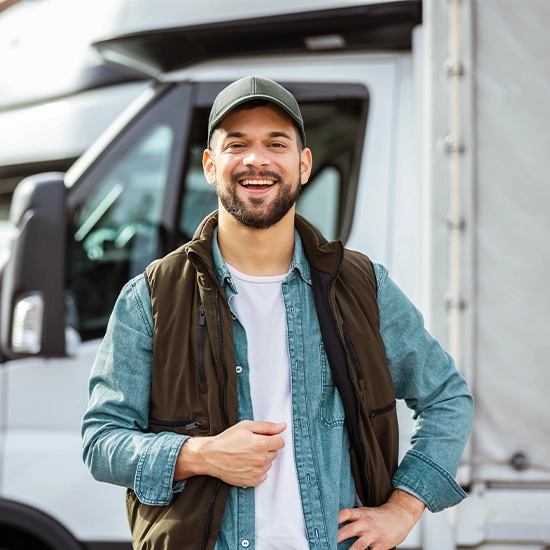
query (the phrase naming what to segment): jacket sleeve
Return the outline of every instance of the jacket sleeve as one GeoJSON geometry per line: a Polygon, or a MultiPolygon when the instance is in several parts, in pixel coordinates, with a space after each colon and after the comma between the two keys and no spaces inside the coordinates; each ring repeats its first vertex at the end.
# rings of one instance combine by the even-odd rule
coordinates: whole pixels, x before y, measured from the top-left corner
{"type": "Polygon", "coordinates": [[[378,303],[380,311],[380,328],[386,351],[386,357],[393,380],[396,398],[405,400],[415,422],[409,449],[405,454],[393,478],[393,486],[408,492],[421,499],[433,513],[459,503],[466,495],[455,480],[459,462],[469,436],[473,419],[473,399],[470,394],[465,380],[457,370],[451,357],[427,331],[421,314],[392,280],[383,266],[374,264],[378,285],[378,303]]]}
{"type": "Polygon", "coordinates": [[[133,489],[141,502],[151,505],[167,505],[175,493],[183,490],[185,482],[173,483],[173,475],[176,461],[180,448],[189,437],[167,432],[157,434],[147,433],[153,351],[153,326],[150,297],[142,274],[128,283],[122,290],[109,321],[107,331],[92,369],[89,385],[89,405],[82,422],[83,452],[84,460],[90,472],[95,479],[133,489]]]}

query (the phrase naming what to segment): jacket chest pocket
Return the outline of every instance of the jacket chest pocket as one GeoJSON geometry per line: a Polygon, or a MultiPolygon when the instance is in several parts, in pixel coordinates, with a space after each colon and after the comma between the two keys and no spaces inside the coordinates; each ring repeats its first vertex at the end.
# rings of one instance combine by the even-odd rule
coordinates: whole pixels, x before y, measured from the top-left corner
{"type": "Polygon", "coordinates": [[[343,403],[340,395],[335,385],[325,351],[323,343],[321,341],[319,352],[322,380],[322,387],[321,400],[319,410],[319,421],[325,428],[330,429],[344,425],[345,413],[343,403]]]}

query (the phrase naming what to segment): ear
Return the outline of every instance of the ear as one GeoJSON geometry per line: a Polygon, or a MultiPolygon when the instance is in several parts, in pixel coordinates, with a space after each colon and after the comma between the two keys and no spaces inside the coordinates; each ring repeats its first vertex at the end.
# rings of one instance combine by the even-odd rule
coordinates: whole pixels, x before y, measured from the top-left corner
{"type": "Polygon", "coordinates": [[[310,148],[305,148],[301,151],[300,158],[300,169],[301,183],[302,185],[306,184],[309,180],[312,168],[312,154],[310,148]]]}
{"type": "Polygon", "coordinates": [[[203,159],[202,161],[204,174],[207,181],[210,185],[215,186],[216,182],[216,176],[213,153],[210,149],[206,149],[203,154],[203,159]]]}

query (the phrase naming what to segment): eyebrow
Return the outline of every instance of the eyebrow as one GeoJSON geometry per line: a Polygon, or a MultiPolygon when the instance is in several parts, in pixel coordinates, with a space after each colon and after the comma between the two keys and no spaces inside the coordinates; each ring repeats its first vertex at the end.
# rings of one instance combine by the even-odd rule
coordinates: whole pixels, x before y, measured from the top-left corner
{"type": "Polygon", "coordinates": [[[282,137],[287,139],[292,140],[291,136],[287,133],[282,131],[274,131],[269,133],[269,137],[273,138],[282,137]]]}
{"type": "MultiPolygon", "coordinates": [[[[268,134],[268,137],[273,138],[282,137],[287,139],[292,140],[291,136],[287,133],[283,131],[273,131],[268,134]]],[[[227,132],[224,137],[225,139],[230,138],[244,138],[248,136],[245,133],[236,131],[232,132],[227,132]]]]}
{"type": "Polygon", "coordinates": [[[247,135],[242,132],[227,132],[224,137],[225,139],[230,138],[243,138],[247,135]]]}

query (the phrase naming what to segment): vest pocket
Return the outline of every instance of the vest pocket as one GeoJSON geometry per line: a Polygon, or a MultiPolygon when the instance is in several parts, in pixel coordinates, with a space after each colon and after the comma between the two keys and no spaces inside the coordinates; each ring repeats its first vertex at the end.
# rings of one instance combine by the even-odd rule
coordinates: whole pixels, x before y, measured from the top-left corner
{"type": "Polygon", "coordinates": [[[374,419],[379,416],[387,413],[391,411],[396,408],[396,402],[395,398],[392,402],[387,405],[384,406],[374,410],[369,413],[369,417],[370,419],[371,425],[374,425],[374,419]]]}
{"type": "Polygon", "coordinates": [[[150,417],[149,420],[149,432],[158,433],[165,431],[173,432],[182,435],[209,435],[209,423],[202,420],[195,420],[161,419],[150,417]]]}
{"type": "Polygon", "coordinates": [[[322,390],[321,401],[319,411],[319,421],[325,428],[330,429],[344,425],[345,413],[341,397],[334,383],[331,371],[328,362],[323,343],[321,341],[319,350],[322,378],[322,390]]]}

